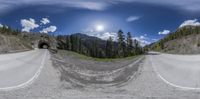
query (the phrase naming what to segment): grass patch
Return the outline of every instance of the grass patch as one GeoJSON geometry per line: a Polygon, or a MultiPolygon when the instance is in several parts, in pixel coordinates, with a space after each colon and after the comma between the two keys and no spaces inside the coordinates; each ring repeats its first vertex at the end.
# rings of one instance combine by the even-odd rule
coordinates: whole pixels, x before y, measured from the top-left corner
{"type": "Polygon", "coordinates": [[[129,60],[139,57],[143,56],[141,55],[134,56],[122,58],[95,58],[91,57],[81,54],[71,51],[62,50],[58,50],[58,54],[59,54],[63,56],[64,56],[68,55],[77,57],[81,59],[88,60],[98,61],[103,62],[111,62],[116,61],[129,60]]]}

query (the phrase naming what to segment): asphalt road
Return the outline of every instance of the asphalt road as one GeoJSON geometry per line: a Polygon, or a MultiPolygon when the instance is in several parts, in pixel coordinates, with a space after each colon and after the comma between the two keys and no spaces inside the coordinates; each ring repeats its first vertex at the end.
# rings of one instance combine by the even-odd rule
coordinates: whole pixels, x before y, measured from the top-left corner
{"type": "Polygon", "coordinates": [[[36,79],[40,73],[41,69],[42,69],[45,62],[46,55],[48,54],[48,51],[44,49],[41,50],[38,49],[34,50],[25,52],[9,54],[6,54],[0,55],[0,90],[7,90],[19,88],[24,87],[28,85],[36,79]]]}
{"type": "MultiPolygon", "coordinates": [[[[20,65],[16,63],[8,63],[14,65],[10,66],[7,66],[7,68],[1,66],[0,73],[3,71],[11,71],[6,73],[9,77],[4,75],[0,74],[1,79],[8,79],[11,81],[0,80],[1,88],[7,89],[18,88],[17,90],[1,91],[0,89],[0,99],[150,99],[148,98],[157,99],[199,99],[200,97],[199,90],[183,90],[179,88],[185,89],[198,88],[198,81],[199,75],[191,75],[194,73],[198,73],[198,65],[199,55],[188,56],[178,55],[172,55],[156,53],[151,53],[145,56],[144,60],[133,66],[133,67],[139,65],[137,71],[132,75],[130,73],[131,79],[125,82],[121,85],[106,86],[102,85],[103,86],[81,87],[76,87],[78,80],[74,83],[75,82],[70,82],[72,79],[72,77],[81,77],[64,74],[64,70],[68,70],[73,72],[72,69],[73,66],[80,66],[74,63],[81,63],[74,58],[70,58],[70,55],[63,59],[65,63],[56,61],[54,58],[59,58],[51,55],[47,51],[43,50],[36,50],[32,51],[21,53],[2,55],[0,55],[0,64],[3,64],[3,61],[10,60],[19,60],[23,59],[23,63],[22,61],[21,64],[32,64],[26,66],[20,65]],[[43,68],[41,74],[40,72],[41,68],[43,68]],[[62,67],[70,67],[66,68],[62,69],[62,67]],[[67,81],[66,77],[70,77],[67,81]],[[18,84],[14,82],[18,80],[18,84]],[[28,73],[29,77],[26,76],[28,73]],[[33,64],[38,64],[33,66],[33,64]],[[19,67],[19,69],[15,68],[19,67]],[[14,70],[20,71],[18,72],[14,70]],[[14,76],[10,76],[11,74],[14,76]],[[191,72],[184,72],[189,71],[191,72]],[[35,80],[33,79],[38,78],[35,80]],[[30,82],[35,81],[32,83],[30,82]],[[24,72],[27,71],[27,73],[24,72]]],[[[129,68],[116,74],[126,74],[122,77],[126,77],[130,74],[126,70],[132,71],[128,65],[125,65],[125,67],[129,68]]],[[[88,61],[84,62],[84,64],[82,60],[80,67],[87,65],[85,63],[89,63],[88,61]]],[[[119,65],[119,68],[124,68],[124,66],[119,65]]],[[[101,66],[100,63],[95,63],[96,65],[101,66]]],[[[86,71],[82,69],[76,72],[86,71]]],[[[84,74],[91,73],[89,72],[84,72],[84,74]]]]}
{"type": "Polygon", "coordinates": [[[172,86],[184,89],[200,89],[200,55],[175,55],[159,53],[150,52],[150,54],[148,57],[148,58],[151,62],[151,64],[153,67],[158,76],[166,83],[172,86]]]}

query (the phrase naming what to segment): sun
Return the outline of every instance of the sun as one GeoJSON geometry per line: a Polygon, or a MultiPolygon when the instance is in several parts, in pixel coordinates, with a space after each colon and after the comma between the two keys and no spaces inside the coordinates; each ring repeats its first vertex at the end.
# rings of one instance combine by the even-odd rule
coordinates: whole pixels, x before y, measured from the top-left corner
{"type": "Polygon", "coordinates": [[[98,32],[104,31],[104,29],[105,29],[103,25],[97,25],[96,27],[96,31],[100,31],[98,32]]]}

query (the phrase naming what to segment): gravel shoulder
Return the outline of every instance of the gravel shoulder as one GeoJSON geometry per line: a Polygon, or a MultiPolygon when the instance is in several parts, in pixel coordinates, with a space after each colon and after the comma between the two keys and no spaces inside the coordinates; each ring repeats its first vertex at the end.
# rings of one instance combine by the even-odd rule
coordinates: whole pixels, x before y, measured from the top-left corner
{"type": "MultiPolygon", "coordinates": [[[[135,63],[135,59],[130,61],[129,65],[126,65],[122,63],[120,64],[124,66],[116,65],[117,67],[113,69],[109,69],[104,73],[102,75],[103,70],[100,68],[96,69],[94,68],[87,72],[85,68],[77,68],[86,64],[82,62],[82,65],[78,66],[77,64],[75,65],[79,67],[74,68],[73,63],[74,62],[79,64],[79,60],[72,61],[70,57],[70,59],[64,58],[67,60],[59,60],[63,57],[56,57],[52,55],[46,59],[46,63],[40,75],[31,85],[21,89],[9,91],[0,91],[0,99],[150,99],[161,99],[159,98],[166,99],[196,99],[200,98],[200,92],[193,90],[183,90],[175,88],[163,82],[157,75],[151,65],[151,61],[149,61],[149,55],[145,56],[145,58],[138,62],[133,66],[130,65],[130,63],[135,63]],[[109,73],[111,73],[113,78],[118,77],[122,79],[121,80],[109,79],[111,80],[106,79],[102,79],[103,77],[107,78],[109,73]],[[114,70],[119,70],[116,74],[112,74],[114,70]],[[95,78],[99,78],[99,80],[95,79],[90,79],[94,77],[95,78]],[[130,69],[132,73],[127,72],[130,69]],[[127,75],[122,77],[118,75],[127,75]],[[61,58],[57,60],[54,58],[61,58]],[[131,77],[128,80],[127,77],[131,77]],[[126,67],[128,69],[123,69],[126,67]],[[123,80],[122,78],[127,78],[123,80]],[[137,69],[134,67],[138,67],[137,69]],[[78,76],[83,75],[80,77],[78,76]]],[[[111,62],[99,62],[104,65],[107,64],[111,64],[111,62]]],[[[97,63],[90,63],[87,61],[88,66],[92,65],[97,63]]],[[[119,61],[116,61],[116,64],[119,64],[119,61]]],[[[109,66],[111,65],[106,65],[109,66]]]]}

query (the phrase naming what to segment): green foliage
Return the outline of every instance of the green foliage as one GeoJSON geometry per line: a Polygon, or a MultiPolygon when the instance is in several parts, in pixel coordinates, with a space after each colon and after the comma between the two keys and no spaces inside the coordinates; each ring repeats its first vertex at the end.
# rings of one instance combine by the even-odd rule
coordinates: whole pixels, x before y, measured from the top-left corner
{"type": "Polygon", "coordinates": [[[105,41],[98,38],[87,36],[82,34],[78,34],[63,36],[64,35],[57,36],[58,46],[59,44],[58,48],[61,49],[77,52],[77,53],[92,57],[99,58],[120,58],[143,54],[144,52],[143,48],[140,46],[138,41],[136,40],[135,39],[133,43],[132,37],[130,32],[128,33],[126,39],[122,31],[120,30],[118,33],[118,38],[117,42],[113,41],[113,38],[111,37],[107,40],[105,41]]]}
{"type": "Polygon", "coordinates": [[[168,34],[167,36],[154,44],[153,43],[152,49],[158,51],[160,51],[164,49],[164,44],[169,41],[180,38],[190,35],[200,34],[200,27],[198,26],[186,26],[184,27],[183,27],[177,30],[176,32],[168,34]]]}
{"type": "MultiPolygon", "coordinates": [[[[122,30],[119,30],[118,34],[118,38],[117,41],[114,41],[113,38],[110,37],[107,41],[102,40],[98,38],[86,36],[74,35],[60,35],[55,37],[57,41],[58,49],[62,49],[76,52],[80,54],[86,55],[91,57],[100,58],[121,58],[126,57],[143,54],[144,52],[142,47],[140,45],[139,47],[139,42],[136,40],[134,40],[133,42],[132,37],[130,32],[127,33],[127,37],[126,38],[122,30]]],[[[13,28],[6,26],[4,26],[0,28],[0,34],[7,35],[13,35],[21,37],[23,39],[27,40],[31,41],[30,40],[33,35],[29,36],[26,34],[22,33],[17,29],[11,29],[13,28]]]]}
{"type": "Polygon", "coordinates": [[[59,49],[58,54],[59,54],[63,56],[72,56],[77,57],[84,60],[91,60],[101,62],[109,62],[120,61],[127,60],[131,60],[135,58],[142,57],[142,55],[135,55],[130,57],[122,58],[113,58],[115,59],[111,58],[96,58],[88,56],[86,56],[82,54],[77,53],[72,51],[60,50],[59,49]]]}
{"type": "Polygon", "coordinates": [[[12,29],[11,27],[3,25],[3,27],[0,27],[0,34],[9,35],[19,35],[21,32],[17,29],[12,29]]]}
{"type": "Polygon", "coordinates": [[[125,55],[125,44],[124,40],[125,40],[124,34],[122,30],[119,30],[118,33],[118,57],[124,57],[125,55]]]}
{"type": "Polygon", "coordinates": [[[112,37],[109,37],[109,38],[106,43],[106,54],[108,58],[116,57],[114,53],[115,49],[114,51],[114,43],[112,37]]]}
{"type": "Polygon", "coordinates": [[[127,49],[126,56],[130,56],[134,55],[133,50],[133,42],[132,37],[130,32],[128,32],[127,35],[127,40],[126,38],[127,42],[126,40],[127,44],[127,49]]]}

